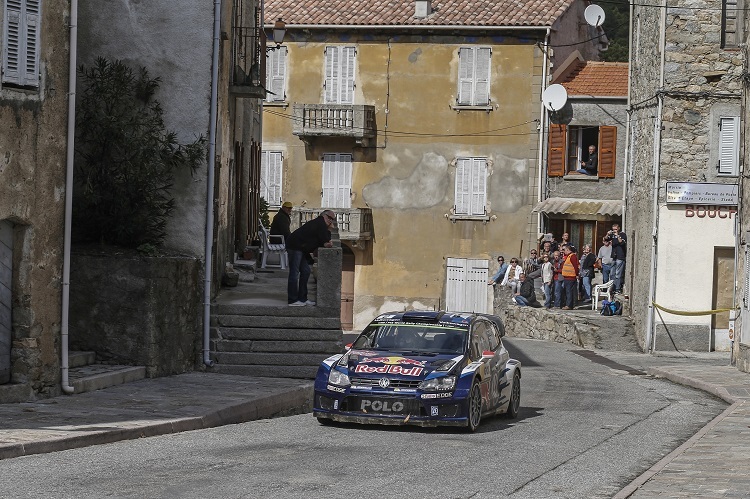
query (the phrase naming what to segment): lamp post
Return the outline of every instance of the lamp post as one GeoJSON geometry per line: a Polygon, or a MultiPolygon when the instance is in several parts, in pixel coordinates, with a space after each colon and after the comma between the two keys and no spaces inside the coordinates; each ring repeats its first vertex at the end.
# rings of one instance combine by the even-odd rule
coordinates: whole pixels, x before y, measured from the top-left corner
{"type": "Polygon", "coordinates": [[[278,49],[283,41],[286,33],[285,22],[280,18],[278,18],[273,27],[272,35],[273,41],[276,45],[272,47],[267,47],[266,50],[270,51],[278,49]]]}

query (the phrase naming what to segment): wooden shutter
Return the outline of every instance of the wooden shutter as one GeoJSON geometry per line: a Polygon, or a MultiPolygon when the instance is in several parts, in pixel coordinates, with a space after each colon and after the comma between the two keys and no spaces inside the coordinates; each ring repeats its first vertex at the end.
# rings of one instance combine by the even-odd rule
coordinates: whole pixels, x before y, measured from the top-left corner
{"type": "Polygon", "coordinates": [[[341,78],[340,85],[341,93],[339,103],[342,104],[354,104],[355,73],[355,58],[356,52],[355,47],[341,47],[341,72],[340,70],[341,78]]]}
{"type": "Polygon", "coordinates": [[[470,215],[486,215],[486,186],[487,172],[486,159],[482,158],[473,158],[471,165],[471,194],[470,215]]]}
{"type": "Polygon", "coordinates": [[[738,47],[738,0],[722,0],[722,39],[721,44],[722,48],[727,47],[738,47]]]}
{"type": "Polygon", "coordinates": [[[41,0],[26,0],[25,19],[25,45],[24,62],[22,78],[22,84],[26,86],[39,86],[39,47],[40,23],[41,15],[40,6],[41,0]]]}
{"type": "Polygon", "coordinates": [[[3,41],[3,53],[2,82],[21,85],[21,67],[23,55],[22,23],[21,0],[6,0],[4,20],[3,41]]]}
{"type": "Polygon", "coordinates": [[[566,134],[566,125],[561,125],[551,124],[550,127],[548,144],[547,173],[548,177],[562,177],[565,173],[565,156],[566,134]]]}
{"type": "Polygon", "coordinates": [[[285,77],[287,54],[287,47],[282,47],[268,52],[267,61],[266,88],[273,94],[267,94],[267,101],[286,101],[285,86],[285,77]]]}
{"type": "Polygon", "coordinates": [[[739,117],[722,117],[719,124],[720,128],[719,139],[719,159],[718,174],[723,175],[734,176],[738,175],[739,153],[739,117]]]}
{"type": "Polygon", "coordinates": [[[336,154],[327,154],[323,156],[322,189],[322,196],[321,207],[326,208],[330,208],[335,207],[336,185],[336,154]]]}
{"type": "Polygon", "coordinates": [[[469,215],[471,199],[470,187],[471,175],[471,158],[458,158],[456,168],[455,191],[455,214],[460,215],[469,215]]]}
{"type": "Polygon", "coordinates": [[[3,46],[2,82],[26,86],[39,86],[39,62],[40,6],[41,0],[6,0],[2,46],[3,46]]]}
{"type": "Polygon", "coordinates": [[[614,178],[616,166],[616,152],[617,128],[613,126],[601,126],[599,129],[599,141],[598,174],[599,178],[614,178]]]}
{"type": "Polygon", "coordinates": [[[473,78],[474,56],[474,51],[470,48],[460,48],[459,53],[458,95],[457,100],[457,105],[471,105],[472,100],[473,78]]]}
{"type": "Polygon", "coordinates": [[[491,48],[476,48],[475,87],[473,105],[481,106],[485,106],[489,104],[489,91],[490,79],[491,57],[491,48]]]}
{"type": "Polygon", "coordinates": [[[347,154],[340,154],[338,157],[336,179],[337,177],[336,190],[336,202],[334,207],[339,208],[351,208],[351,187],[352,165],[352,156],[347,154]]]}
{"type": "Polygon", "coordinates": [[[282,182],[283,156],[281,152],[277,151],[269,152],[268,170],[267,173],[268,196],[267,200],[270,206],[280,206],[282,201],[282,182]]]}
{"type": "Polygon", "coordinates": [[[446,293],[446,299],[445,306],[447,311],[462,312],[471,312],[488,313],[488,290],[493,288],[486,285],[489,274],[489,265],[488,260],[456,258],[447,258],[446,293]]]}
{"type": "Polygon", "coordinates": [[[339,62],[340,56],[339,51],[339,47],[329,46],[325,48],[325,82],[324,95],[325,103],[337,103],[339,96],[339,74],[340,66],[339,62]]]}

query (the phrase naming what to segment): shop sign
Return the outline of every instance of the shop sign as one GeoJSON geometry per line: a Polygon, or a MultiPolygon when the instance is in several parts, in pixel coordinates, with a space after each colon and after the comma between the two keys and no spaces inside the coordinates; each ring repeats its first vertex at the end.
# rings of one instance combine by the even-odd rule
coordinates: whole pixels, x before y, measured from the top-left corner
{"type": "Polygon", "coordinates": [[[666,198],[667,204],[687,204],[695,206],[737,206],[739,197],[738,194],[738,185],[731,184],[707,183],[667,182],[666,191],[666,198]]]}

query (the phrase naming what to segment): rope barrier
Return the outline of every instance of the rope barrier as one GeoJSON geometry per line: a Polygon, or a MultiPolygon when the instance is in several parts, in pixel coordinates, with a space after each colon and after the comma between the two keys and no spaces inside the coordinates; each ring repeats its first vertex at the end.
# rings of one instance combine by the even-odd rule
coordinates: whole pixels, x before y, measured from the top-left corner
{"type": "Polygon", "coordinates": [[[725,308],[712,310],[702,311],[683,311],[671,309],[664,307],[660,305],[655,302],[652,302],[652,305],[660,310],[674,315],[689,316],[697,316],[717,314],[719,313],[731,311],[731,308],[725,308]]]}

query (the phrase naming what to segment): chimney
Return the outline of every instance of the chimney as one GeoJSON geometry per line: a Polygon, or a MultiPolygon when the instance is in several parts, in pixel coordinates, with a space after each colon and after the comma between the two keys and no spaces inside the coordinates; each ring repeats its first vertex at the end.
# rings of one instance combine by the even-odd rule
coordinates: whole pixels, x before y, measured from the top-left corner
{"type": "Polygon", "coordinates": [[[431,0],[415,0],[415,13],[414,18],[424,18],[428,16],[432,13],[431,0]]]}

